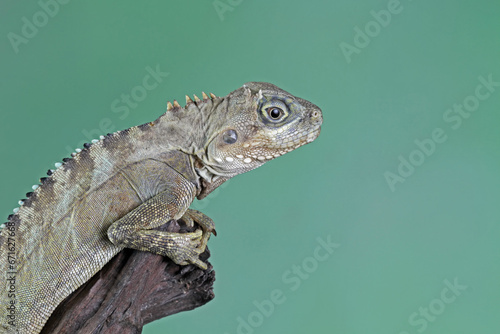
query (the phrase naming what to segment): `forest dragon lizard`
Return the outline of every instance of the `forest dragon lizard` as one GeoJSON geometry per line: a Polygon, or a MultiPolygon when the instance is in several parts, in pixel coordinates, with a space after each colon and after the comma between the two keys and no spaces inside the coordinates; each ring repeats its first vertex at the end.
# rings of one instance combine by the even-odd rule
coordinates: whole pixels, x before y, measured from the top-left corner
{"type": "Polygon", "coordinates": [[[152,122],[113,133],[85,145],[60,163],[41,180],[14,211],[0,233],[0,270],[1,274],[0,311],[0,332],[5,333],[39,333],[56,306],[95,274],[122,249],[131,248],[167,256],[180,265],[193,264],[205,270],[207,265],[197,257],[204,251],[210,235],[215,232],[213,221],[202,213],[188,208],[195,198],[202,199],[228,179],[258,167],[266,162],[315,140],[321,131],[322,115],[320,108],[269,83],[251,82],[223,97],[203,94],[201,100],[195,95],[193,100],[186,95],[186,105],[182,108],[177,101],[167,103],[167,112],[152,122]],[[168,221],[181,218],[191,226],[196,222],[201,228],[191,233],[177,233],[154,230],[168,221]]]}

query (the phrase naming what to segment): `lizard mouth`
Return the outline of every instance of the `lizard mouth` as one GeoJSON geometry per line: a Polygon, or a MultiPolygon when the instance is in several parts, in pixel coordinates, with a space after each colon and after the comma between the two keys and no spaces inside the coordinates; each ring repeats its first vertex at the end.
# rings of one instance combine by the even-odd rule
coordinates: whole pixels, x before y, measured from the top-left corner
{"type": "Polygon", "coordinates": [[[316,127],[311,133],[308,134],[306,139],[308,144],[309,143],[310,143],[316,139],[319,135],[321,131],[321,126],[316,127]]]}
{"type": "Polygon", "coordinates": [[[321,126],[319,125],[312,130],[306,133],[302,133],[302,135],[297,139],[293,141],[294,143],[298,142],[299,144],[295,146],[294,145],[294,149],[309,143],[313,142],[319,135],[321,130],[321,126]]]}
{"type": "Polygon", "coordinates": [[[321,130],[321,126],[319,125],[311,131],[302,135],[294,140],[290,142],[284,143],[278,146],[273,148],[273,154],[272,154],[274,158],[285,154],[314,141],[319,135],[321,130]]]}

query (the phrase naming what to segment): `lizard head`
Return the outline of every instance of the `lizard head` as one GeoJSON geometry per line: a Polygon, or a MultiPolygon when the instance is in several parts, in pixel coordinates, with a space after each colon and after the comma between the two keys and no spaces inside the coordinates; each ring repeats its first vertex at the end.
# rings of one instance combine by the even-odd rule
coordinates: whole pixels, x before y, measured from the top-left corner
{"type": "Polygon", "coordinates": [[[203,163],[211,173],[227,179],[258,167],[266,162],[291,151],[316,139],[319,135],[322,122],[322,113],[320,108],[310,102],[294,96],[272,84],[261,82],[249,82],[242,87],[234,91],[224,98],[217,108],[217,115],[223,115],[218,121],[207,141],[202,159],[203,163]]]}

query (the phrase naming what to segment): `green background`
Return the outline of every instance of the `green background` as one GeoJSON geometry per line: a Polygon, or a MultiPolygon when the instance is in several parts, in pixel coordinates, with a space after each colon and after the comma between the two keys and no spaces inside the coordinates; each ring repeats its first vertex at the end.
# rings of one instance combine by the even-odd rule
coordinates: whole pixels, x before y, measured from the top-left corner
{"type": "Polygon", "coordinates": [[[472,103],[481,77],[500,82],[500,5],[494,1],[386,1],[220,1],[217,8],[212,1],[69,1],[44,22],[40,2],[5,0],[0,2],[0,143],[1,171],[0,214],[6,217],[41,175],[73,149],[111,128],[118,130],[153,120],[165,111],[167,99],[183,101],[185,95],[207,91],[223,96],[248,81],[269,81],[320,106],[325,116],[321,134],[315,142],[229,182],[222,190],[195,205],[215,220],[219,236],[210,240],[211,261],[216,271],[215,300],[198,309],[147,324],[143,333],[382,333],[386,334],[441,333],[500,333],[500,211],[499,207],[500,183],[500,86],[478,88],[481,94],[489,94],[459,126],[444,119],[453,104],[472,103]],[[148,67],[170,73],[132,107],[118,110],[111,104],[141,86],[148,67]],[[391,190],[385,172],[398,173],[400,157],[420,164],[391,190]],[[23,25],[37,18],[40,28],[17,47],[8,38],[22,35],[23,25]],[[341,245],[331,254],[316,251],[319,237],[341,245]],[[439,127],[447,140],[432,147],[428,140],[439,127]],[[268,301],[274,290],[281,290],[280,303],[270,307],[268,301]],[[415,140],[427,143],[430,155],[421,154],[415,140]],[[342,50],[347,44],[358,49],[347,57],[342,50]],[[251,327],[238,329],[241,318],[251,327]],[[393,9],[390,19],[379,11],[393,9]],[[446,284],[459,284],[453,293],[446,284]],[[367,28],[369,36],[356,36],[367,28]],[[321,254],[323,261],[315,260],[314,255],[321,254]],[[259,312],[258,303],[268,308],[259,312]]]}

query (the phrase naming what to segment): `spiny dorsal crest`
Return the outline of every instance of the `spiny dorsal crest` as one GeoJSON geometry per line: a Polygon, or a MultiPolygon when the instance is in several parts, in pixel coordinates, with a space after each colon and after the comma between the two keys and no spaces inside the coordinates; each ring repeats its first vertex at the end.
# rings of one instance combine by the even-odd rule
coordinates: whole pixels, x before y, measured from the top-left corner
{"type": "MultiPolygon", "coordinates": [[[[183,109],[187,109],[190,106],[194,104],[198,107],[200,107],[202,103],[206,103],[207,101],[211,101],[218,98],[215,94],[211,93],[210,92],[208,96],[205,92],[202,92],[202,96],[203,100],[200,99],[197,95],[193,94],[194,98],[194,102],[188,95],[185,96],[186,100],[186,104],[183,109]]],[[[179,104],[177,100],[174,100],[173,104],[169,100],[167,103],[167,112],[172,112],[182,108],[180,104],[179,104]]]]}
{"type": "Polygon", "coordinates": [[[71,157],[66,157],[62,159],[62,162],[56,162],[54,165],[55,169],[50,169],[46,172],[47,177],[42,177],[39,179],[39,183],[35,184],[31,187],[32,191],[26,193],[26,197],[18,201],[19,207],[13,208],[13,214],[8,215],[8,223],[0,224],[0,231],[2,231],[6,224],[13,221],[15,214],[16,216],[23,207],[23,206],[28,205],[34,200],[43,188],[46,183],[50,183],[54,181],[53,178],[56,172],[60,169],[65,165],[70,162],[74,159],[80,159],[79,155],[84,151],[88,151],[93,146],[98,143],[102,146],[104,140],[116,136],[120,136],[120,134],[128,131],[129,129],[118,131],[113,133],[109,133],[105,136],[103,135],[99,136],[99,139],[94,139],[90,142],[83,144],[83,148],[76,148],[74,152],[71,153],[71,157]]]}

